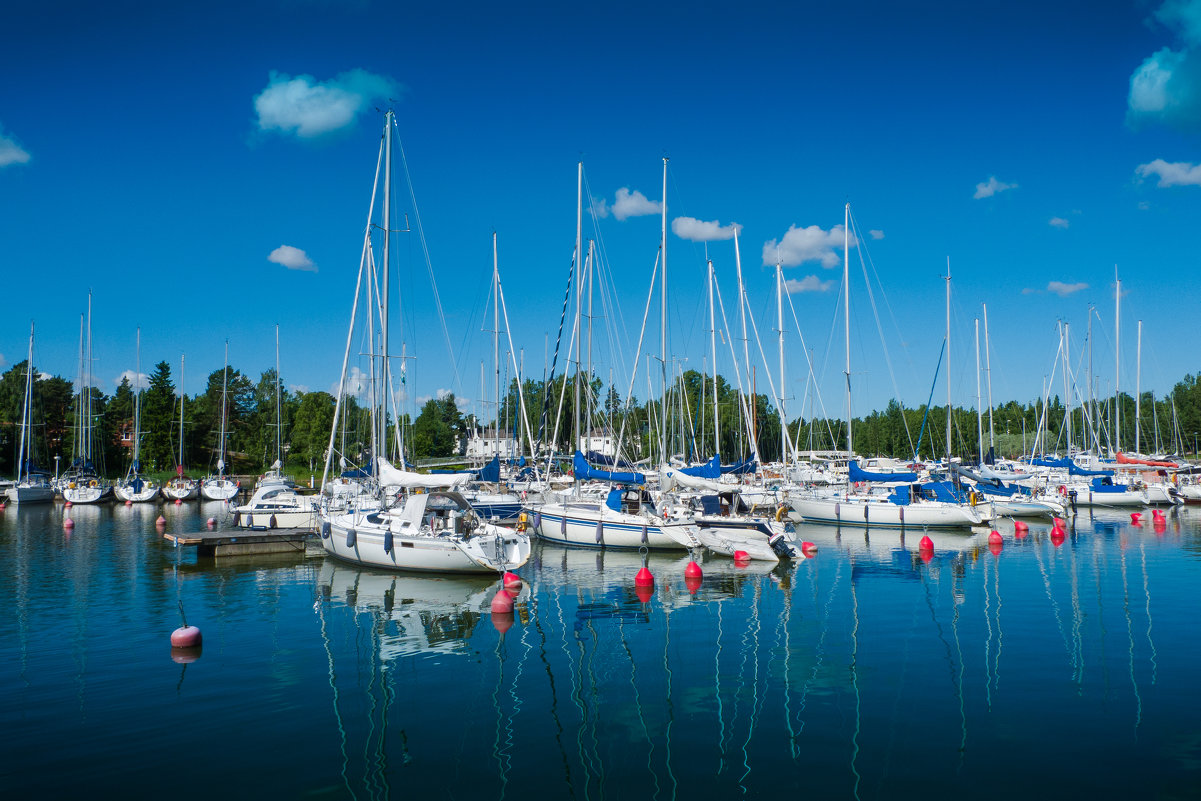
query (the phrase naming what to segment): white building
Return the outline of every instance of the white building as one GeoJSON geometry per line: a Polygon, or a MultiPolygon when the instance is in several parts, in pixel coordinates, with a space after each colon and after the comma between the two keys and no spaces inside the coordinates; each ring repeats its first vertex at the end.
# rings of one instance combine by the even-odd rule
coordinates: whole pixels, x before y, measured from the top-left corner
{"type": "Polygon", "coordinates": [[[500,432],[499,437],[494,429],[484,429],[469,431],[465,450],[462,455],[470,459],[490,460],[494,455],[503,460],[517,459],[520,455],[517,441],[507,432],[500,432]]]}
{"type": "Polygon", "coordinates": [[[601,429],[593,429],[585,436],[581,436],[579,440],[579,450],[586,454],[591,451],[605,456],[616,457],[616,445],[615,438],[611,433],[601,429]]]}

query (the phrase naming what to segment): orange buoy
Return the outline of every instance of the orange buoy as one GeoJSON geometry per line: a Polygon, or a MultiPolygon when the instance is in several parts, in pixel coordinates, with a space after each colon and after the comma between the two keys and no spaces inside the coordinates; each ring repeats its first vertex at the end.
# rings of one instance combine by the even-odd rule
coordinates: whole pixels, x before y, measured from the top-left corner
{"type": "Polygon", "coordinates": [[[925,534],[920,541],[919,546],[919,550],[926,551],[934,551],[934,546],[932,540],[925,534]]]}
{"type": "Polygon", "coordinates": [[[703,578],[699,575],[693,576],[685,575],[685,584],[690,594],[694,594],[698,591],[702,584],[703,578]]]}
{"type": "Polygon", "coordinates": [[[1003,537],[998,531],[994,530],[990,532],[989,539],[989,544],[1003,544],[1003,537]]]}
{"type": "Polygon", "coordinates": [[[493,613],[506,614],[512,614],[514,607],[513,597],[503,590],[498,590],[491,602],[491,610],[493,613]]]}
{"type": "Polygon", "coordinates": [[[698,579],[703,578],[703,572],[699,565],[693,560],[686,565],[684,572],[685,578],[696,578],[698,579]]]}
{"type": "Polygon", "coordinates": [[[202,645],[202,635],[199,627],[185,625],[173,631],[170,637],[171,646],[174,648],[196,648],[202,645]]]}
{"type": "Polygon", "coordinates": [[[653,575],[645,565],[638,572],[635,577],[634,581],[635,587],[653,587],[655,582],[653,575]]]}
{"type": "Polygon", "coordinates": [[[74,528],[75,522],[70,518],[68,517],[63,520],[63,528],[69,530],[74,528]]]}
{"type": "Polygon", "coordinates": [[[523,582],[520,576],[511,572],[505,572],[503,576],[503,586],[507,589],[514,588],[520,590],[523,585],[523,582]]]}

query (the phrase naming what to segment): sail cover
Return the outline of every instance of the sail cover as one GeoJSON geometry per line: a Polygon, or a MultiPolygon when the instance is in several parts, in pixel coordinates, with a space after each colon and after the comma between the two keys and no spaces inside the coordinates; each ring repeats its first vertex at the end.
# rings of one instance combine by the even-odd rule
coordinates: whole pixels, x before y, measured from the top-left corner
{"type": "Polygon", "coordinates": [[[720,470],[722,474],[726,474],[741,475],[756,472],[757,464],[753,457],[748,457],[745,459],[737,462],[731,465],[721,465],[720,470]]]}
{"type": "Polygon", "coordinates": [[[1069,475],[1084,476],[1114,476],[1114,470],[1088,470],[1077,465],[1073,461],[1069,461],[1068,468],[1069,475]]]}
{"type": "Polygon", "coordinates": [[[591,479],[605,481],[612,481],[621,483],[645,484],[645,477],[642,473],[632,472],[619,472],[597,469],[588,464],[581,452],[577,450],[574,455],[573,462],[573,468],[574,478],[579,481],[591,479]]]}
{"type": "Polygon", "coordinates": [[[379,482],[381,486],[395,486],[408,489],[415,488],[453,488],[465,483],[472,478],[473,473],[462,473],[438,475],[417,473],[396,468],[383,457],[379,457],[377,461],[379,482]]]}
{"type": "Polygon", "coordinates": [[[669,490],[676,485],[689,489],[717,492],[726,492],[737,489],[737,486],[723,484],[717,481],[706,478],[698,477],[689,473],[684,469],[679,469],[665,466],[660,471],[661,481],[660,485],[662,489],[669,490]]]}
{"type": "Polygon", "coordinates": [[[917,474],[913,472],[879,473],[865,471],[860,468],[857,462],[849,462],[849,480],[853,482],[869,481],[900,482],[912,483],[917,481],[917,474]]]}
{"type": "Polygon", "coordinates": [[[720,478],[721,472],[720,455],[714,455],[709,461],[703,464],[684,468],[679,468],[678,472],[683,473],[684,475],[708,479],[713,479],[720,478]]]}
{"type": "Polygon", "coordinates": [[[492,460],[486,464],[476,472],[478,479],[483,482],[499,483],[500,479],[500,465],[498,456],[494,456],[492,460]]]}

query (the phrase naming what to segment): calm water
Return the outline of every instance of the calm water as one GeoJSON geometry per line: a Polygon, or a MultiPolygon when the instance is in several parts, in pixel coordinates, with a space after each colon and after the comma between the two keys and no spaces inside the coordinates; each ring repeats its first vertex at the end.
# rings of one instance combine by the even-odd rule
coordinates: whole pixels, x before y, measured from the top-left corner
{"type": "Polygon", "coordinates": [[[0,517],[0,726],[7,736],[0,754],[0,794],[9,799],[67,794],[216,798],[253,797],[380,798],[421,794],[434,798],[724,798],[789,793],[825,798],[1080,796],[1151,798],[1201,798],[1201,620],[1201,511],[1171,515],[1165,530],[1132,526],[1127,515],[1081,516],[1065,542],[1055,546],[1043,525],[993,555],[982,537],[939,534],[936,555],[926,563],[915,551],[921,534],[802,528],[821,548],[815,559],[769,571],[709,558],[700,590],[691,595],[682,580],[686,557],[650,557],[658,586],[647,604],[634,594],[638,554],[541,548],[526,568],[514,624],[502,635],[488,610],[496,582],[383,574],[338,564],[315,555],[198,562],[194,553],[172,549],[153,529],[160,511],[172,530],[198,530],[221,506],[74,508],[75,530],[64,534],[62,507],[9,507],[0,517]],[[167,638],[180,621],[177,599],[204,634],[203,654],[191,664],[173,662],[167,638]]]}

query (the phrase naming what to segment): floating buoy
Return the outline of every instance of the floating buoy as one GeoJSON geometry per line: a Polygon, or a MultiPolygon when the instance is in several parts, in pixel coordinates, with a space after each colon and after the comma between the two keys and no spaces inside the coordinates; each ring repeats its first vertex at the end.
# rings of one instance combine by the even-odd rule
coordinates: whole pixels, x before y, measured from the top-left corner
{"type": "Polygon", "coordinates": [[[63,528],[68,530],[73,529],[75,524],[73,520],[69,517],[64,519],[63,524],[63,528]]]}
{"type": "Polygon", "coordinates": [[[1142,514],[1137,512],[1130,515],[1132,524],[1137,525],[1141,525],[1141,520],[1142,514]]]}
{"type": "Polygon", "coordinates": [[[506,614],[511,614],[514,609],[514,602],[511,596],[503,590],[498,590],[491,602],[491,610],[493,613],[506,614]]]}
{"type": "Polygon", "coordinates": [[[1023,521],[1019,520],[1015,520],[1014,523],[1015,534],[1019,532],[1023,532],[1023,533],[1028,531],[1028,524],[1023,521]]]}
{"type": "Polygon", "coordinates": [[[920,549],[918,554],[923,563],[929,563],[933,558],[933,549],[920,549]]]}
{"type": "Polygon", "coordinates": [[[999,556],[1003,550],[1003,546],[1002,542],[998,541],[994,542],[990,541],[990,543],[988,547],[990,552],[995,556],[999,556]]]}
{"type": "Polygon", "coordinates": [[[641,603],[645,604],[650,602],[654,595],[654,589],[653,585],[635,585],[635,593],[641,603]]]}
{"type": "Polygon", "coordinates": [[[213,517],[207,518],[207,526],[210,528],[215,528],[217,520],[213,517]]]}
{"type": "Polygon", "coordinates": [[[818,549],[815,543],[807,541],[803,541],[801,545],[801,550],[806,556],[810,556],[816,553],[818,549]]]}
{"type": "Polygon", "coordinates": [[[1057,548],[1064,542],[1065,536],[1063,529],[1058,528],[1054,528],[1051,533],[1051,541],[1057,548]]]}
{"type": "Polygon", "coordinates": [[[194,647],[171,647],[171,657],[172,661],[178,664],[188,664],[194,662],[200,657],[203,649],[199,646],[194,647]]]}
{"type": "Polygon", "coordinates": [[[925,534],[920,541],[919,546],[919,550],[926,551],[934,551],[934,546],[932,540],[925,534]]]}
{"type": "Polygon", "coordinates": [[[1153,509],[1152,511],[1153,519],[1156,521],[1162,521],[1166,520],[1164,513],[1158,509],[1153,509]]]}
{"type": "Polygon", "coordinates": [[[695,594],[702,585],[703,580],[700,575],[693,576],[685,575],[685,584],[690,594],[695,594]]]}
{"type": "Polygon", "coordinates": [[[703,577],[703,573],[701,568],[694,560],[689,562],[684,571],[685,578],[695,578],[699,579],[703,577]]]}
{"type": "Polygon", "coordinates": [[[507,589],[514,588],[520,590],[523,584],[523,582],[520,576],[511,572],[505,572],[503,576],[503,586],[507,589]]]}
{"type": "Polygon", "coordinates": [[[1155,533],[1163,533],[1166,529],[1166,520],[1161,517],[1154,520],[1153,526],[1155,533]]]}
{"type": "Polygon", "coordinates": [[[748,552],[741,550],[735,550],[733,554],[733,558],[735,562],[744,564],[750,562],[750,557],[748,552]]]}
{"type": "Polygon", "coordinates": [[[155,524],[156,526],[161,527],[166,525],[166,519],[161,515],[156,519],[155,524]]]}
{"type": "Polygon", "coordinates": [[[503,635],[511,628],[515,621],[515,616],[513,612],[503,613],[494,611],[491,615],[492,624],[499,634],[503,635]]]}
{"type": "Polygon", "coordinates": [[[180,505],[182,504],[182,500],[178,498],[177,497],[174,501],[175,506],[176,505],[180,505]]]}
{"type": "Polygon", "coordinates": [[[990,532],[989,539],[989,544],[1003,544],[1003,537],[998,531],[994,530],[990,532]]]}
{"type": "Polygon", "coordinates": [[[1065,521],[1061,518],[1055,517],[1053,520],[1054,527],[1062,529],[1065,521]]]}
{"type": "Polygon", "coordinates": [[[128,507],[132,506],[133,501],[127,499],[124,503],[125,506],[128,507]]]}
{"type": "Polygon", "coordinates": [[[6,507],[6,503],[4,502],[0,502],[0,512],[4,511],[6,507]]]}
{"type": "Polygon", "coordinates": [[[65,508],[71,508],[73,505],[71,501],[66,499],[65,504],[64,503],[65,508]]]}
{"type": "Polygon", "coordinates": [[[638,572],[635,577],[634,581],[635,587],[653,587],[655,582],[653,575],[645,565],[638,572]]]}
{"type": "Polygon", "coordinates": [[[202,643],[202,634],[198,627],[185,625],[173,631],[170,637],[170,641],[173,648],[194,648],[199,647],[202,643]]]}

